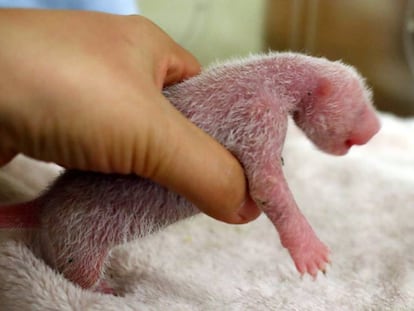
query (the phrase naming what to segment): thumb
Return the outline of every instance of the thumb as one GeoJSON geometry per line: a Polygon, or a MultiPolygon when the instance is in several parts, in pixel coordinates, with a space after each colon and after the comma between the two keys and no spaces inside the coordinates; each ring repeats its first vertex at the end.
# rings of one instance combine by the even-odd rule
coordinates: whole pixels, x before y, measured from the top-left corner
{"type": "Polygon", "coordinates": [[[184,196],[193,203],[203,212],[214,218],[225,222],[237,224],[248,222],[258,217],[260,211],[248,196],[246,189],[246,181],[242,167],[234,156],[220,144],[188,120],[168,102],[163,96],[165,111],[160,116],[160,122],[153,122],[154,126],[159,126],[150,131],[159,135],[151,135],[157,141],[150,144],[155,147],[148,151],[147,157],[153,160],[145,162],[152,167],[145,167],[146,176],[174,191],[184,196]]]}

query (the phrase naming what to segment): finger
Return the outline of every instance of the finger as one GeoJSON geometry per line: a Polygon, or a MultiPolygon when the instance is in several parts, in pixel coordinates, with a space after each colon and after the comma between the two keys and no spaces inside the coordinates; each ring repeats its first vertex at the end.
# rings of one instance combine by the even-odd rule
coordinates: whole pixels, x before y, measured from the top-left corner
{"type": "Polygon", "coordinates": [[[181,51],[181,55],[180,59],[181,59],[183,63],[183,67],[182,78],[188,78],[196,75],[199,74],[201,70],[201,66],[197,59],[190,53],[186,50],[180,47],[181,51]]]}
{"type": "Polygon", "coordinates": [[[164,86],[170,85],[196,75],[200,73],[201,67],[199,63],[195,57],[187,51],[182,48],[177,46],[178,51],[173,55],[170,58],[168,62],[166,73],[164,80],[164,86]]]}
{"type": "Polygon", "coordinates": [[[238,161],[226,149],[183,116],[170,104],[164,99],[168,104],[165,113],[158,114],[159,122],[152,122],[157,128],[152,128],[152,140],[149,153],[145,158],[152,159],[152,163],[146,162],[150,167],[143,168],[146,176],[184,196],[191,201],[203,212],[219,220],[230,223],[245,223],[257,217],[260,212],[255,205],[248,201],[246,190],[246,182],[243,170],[238,161]]]}

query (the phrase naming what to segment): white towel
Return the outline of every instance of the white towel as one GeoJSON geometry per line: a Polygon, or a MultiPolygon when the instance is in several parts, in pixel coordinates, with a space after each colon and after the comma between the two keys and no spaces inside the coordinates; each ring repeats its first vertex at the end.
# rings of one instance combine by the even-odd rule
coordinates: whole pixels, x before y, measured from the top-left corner
{"type": "MultiPolygon", "coordinates": [[[[287,137],[284,154],[286,176],[300,207],[322,240],[332,249],[332,264],[326,276],[319,275],[316,281],[308,277],[300,278],[288,254],[281,246],[276,231],[264,215],[249,225],[235,226],[223,224],[202,215],[174,225],[159,233],[142,240],[119,247],[113,251],[106,273],[110,283],[122,294],[118,297],[82,290],[58,275],[39,260],[21,243],[10,238],[19,234],[3,232],[3,241],[0,246],[0,310],[233,310],[414,310],[414,119],[403,120],[389,115],[381,115],[383,129],[367,146],[356,147],[345,157],[328,156],[316,150],[307,139],[292,126],[287,137]]],[[[10,192],[3,189],[13,190],[16,199],[26,199],[41,189],[58,171],[57,166],[45,165],[20,157],[0,172],[0,199],[11,201],[10,192]]]]}

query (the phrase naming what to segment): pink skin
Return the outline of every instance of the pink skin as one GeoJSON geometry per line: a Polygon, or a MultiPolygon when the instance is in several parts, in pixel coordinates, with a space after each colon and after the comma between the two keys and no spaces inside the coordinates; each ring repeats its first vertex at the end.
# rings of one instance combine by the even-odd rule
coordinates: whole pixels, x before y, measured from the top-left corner
{"type": "MultiPolygon", "coordinates": [[[[245,60],[233,61],[208,69],[198,76],[166,89],[164,93],[177,108],[197,125],[218,140],[237,157],[244,166],[251,196],[277,228],[283,246],[287,248],[299,272],[315,276],[319,270],[324,271],[329,259],[329,250],[318,238],[299,209],[284,177],[280,159],[287,128],[288,115],[292,115],[295,122],[320,149],[331,154],[344,155],[352,145],[365,144],[379,129],[380,125],[371,102],[371,95],[358,73],[352,68],[341,63],[292,53],[274,53],[264,56],[253,56],[245,60]]],[[[27,204],[5,209],[0,215],[0,227],[22,226],[25,217],[28,225],[37,225],[40,229],[30,236],[29,243],[35,253],[70,280],[85,288],[107,289],[106,284],[99,283],[108,253],[113,246],[144,236],[177,221],[200,212],[185,199],[148,180],[135,176],[108,175],[68,170],[39,198],[27,204]],[[7,219],[3,212],[7,211],[7,219]]]]}

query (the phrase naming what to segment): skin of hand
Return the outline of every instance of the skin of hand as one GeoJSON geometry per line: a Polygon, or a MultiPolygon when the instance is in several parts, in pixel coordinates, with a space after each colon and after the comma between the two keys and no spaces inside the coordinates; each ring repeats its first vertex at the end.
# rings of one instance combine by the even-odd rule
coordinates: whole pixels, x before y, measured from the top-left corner
{"type": "Polygon", "coordinates": [[[179,113],[161,93],[163,87],[200,73],[200,65],[192,55],[177,44],[165,33],[146,18],[139,16],[119,16],[94,12],[0,9],[0,165],[6,163],[18,153],[45,161],[52,161],[64,167],[108,173],[136,174],[149,178],[186,197],[205,213],[219,220],[230,223],[245,223],[257,218],[260,212],[247,194],[244,172],[239,163],[226,149],[179,113]]]}

